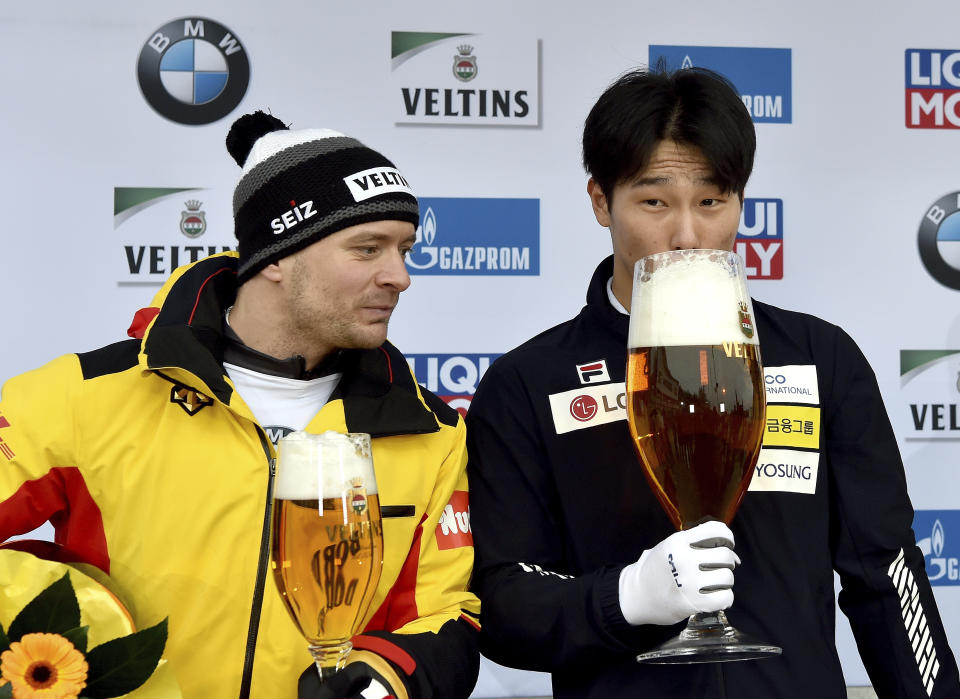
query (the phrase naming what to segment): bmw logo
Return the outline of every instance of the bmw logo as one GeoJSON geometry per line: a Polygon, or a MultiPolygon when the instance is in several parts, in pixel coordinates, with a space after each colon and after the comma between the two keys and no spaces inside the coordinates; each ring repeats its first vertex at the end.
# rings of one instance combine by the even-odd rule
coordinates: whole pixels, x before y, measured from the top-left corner
{"type": "Polygon", "coordinates": [[[244,48],[232,31],[217,22],[203,18],[182,18],[170,22],[156,30],[143,45],[139,56],[137,70],[139,85],[145,99],[161,116],[181,124],[198,125],[211,123],[224,117],[236,108],[246,93],[250,75],[249,62],[244,48]]]}
{"type": "Polygon", "coordinates": [[[960,192],[954,192],[944,196],[938,200],[927,210],[919,227],[918,243],[921,260],[931,276],[943,285],[956,290],[960,290],[960,192]]]}

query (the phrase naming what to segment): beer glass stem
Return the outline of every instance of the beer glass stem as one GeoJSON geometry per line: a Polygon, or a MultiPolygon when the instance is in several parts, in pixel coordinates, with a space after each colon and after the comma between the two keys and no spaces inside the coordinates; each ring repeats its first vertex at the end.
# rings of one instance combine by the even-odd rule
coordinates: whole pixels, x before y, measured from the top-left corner
{"type": "Polygon", "coordinates": [[[687,625],[680,635],[681,639],[716,640],[733,637],[737,631],[729,624],[724,610],[716,612],[700,612],[689,617],[687,625]]]}
{"type": "Polygon", "coordinates": [[[344,667],[346,659],[353,647],[350,641],[331,645],[309,645],[309,650],[314,659],[317,666],[320,677],[322,683],[338,671],[344,667]]]}

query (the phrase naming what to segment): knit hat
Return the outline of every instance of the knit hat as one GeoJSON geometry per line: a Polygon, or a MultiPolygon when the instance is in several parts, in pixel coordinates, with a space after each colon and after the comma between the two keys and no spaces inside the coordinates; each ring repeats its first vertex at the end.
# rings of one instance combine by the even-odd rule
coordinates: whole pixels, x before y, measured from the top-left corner
{"type": "Polygon", "coordinates": [[[226,138],[227,149],[244,171],[233,195],[234,222],[239,251],[238,283],[242,284],[266,266],[342,229],[370,221],[397,220],[419,225],[418,203],[407,181],[387,158],[352,138],[328,129],[290,130],[276,117],[258,111],[243,116],[234,122],[226,138]]]}

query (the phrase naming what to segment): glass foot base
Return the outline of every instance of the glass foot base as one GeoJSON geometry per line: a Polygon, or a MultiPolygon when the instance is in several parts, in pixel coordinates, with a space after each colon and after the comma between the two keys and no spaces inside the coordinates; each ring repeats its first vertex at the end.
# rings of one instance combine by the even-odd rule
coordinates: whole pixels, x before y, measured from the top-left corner
{"type": "Polygon", "coordinates": [[[763,659],[779,656],[782,652],[781,648],[771,644],[759,642],[732,627],[727,620],[723,611],[709,614],[703,613],[691,616],[685,629],[676,637],[647,652],[641,654],[636,657],[637,662],[659,664],[685,664],[763,659]]]}

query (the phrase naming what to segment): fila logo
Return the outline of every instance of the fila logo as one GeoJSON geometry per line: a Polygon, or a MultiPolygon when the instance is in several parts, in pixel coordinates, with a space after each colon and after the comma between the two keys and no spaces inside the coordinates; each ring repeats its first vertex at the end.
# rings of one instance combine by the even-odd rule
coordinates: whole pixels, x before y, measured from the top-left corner
{"type": "Polygon", "coordinates": [[[295,226],[318,213],[313,207],[313,200],[298,205],[295,201],[291,200],[290,204],[292,208],[271,221],[271,227],[274,231],[274,235],[278,235],[295,226]]]}
{"type": "Polygon", "coordinates": [[[407,181],[395,168],[379,167],[359,172],[344,178],[343,180],[356,201],[359,202],[378,195],[399,192],[414,194],[407,181]]]}
{"type": "Polygon", "coordinates": [[[581,384],[588,384],[606,382],[610,381],[605,359],[576,366],[581,384]]]}
{"type": "Polygon", "coordinates": [[[473,546],[472,530],[470,524],[470,513],[468,495],[467,491],[454,491],[449,502],[445,507],[439,519],[435,532],[438,549],[443,550],[473,546]]]}

